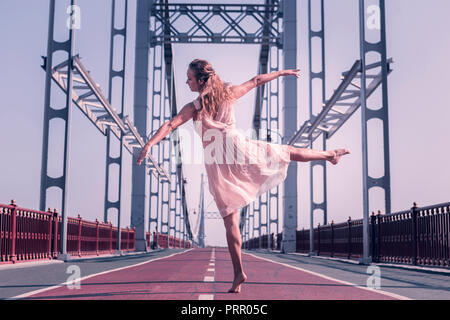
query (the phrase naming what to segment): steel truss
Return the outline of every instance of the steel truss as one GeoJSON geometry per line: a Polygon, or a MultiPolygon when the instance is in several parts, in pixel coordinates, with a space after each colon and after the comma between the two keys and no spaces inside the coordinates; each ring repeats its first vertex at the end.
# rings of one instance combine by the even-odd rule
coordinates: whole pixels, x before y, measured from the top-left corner
{"type": "MultiPolygon", "coordinates": [[[[227,43],[250,44],[261,44],[260,67],[258,71],[266,74],[269,51],[273,46],[279,55],[278,50],[282,48],[282,37],[280,29],[281,13],[279,1],[273,0],[267,0],[265,5],[198,4],[171,4],[166,1],[153,1],[150,11],[155,23],[150,29],[150,47],[154,52],[158,51],[160,57],[164,57],[166,64],[166,79],[171,76],[167,71],[172,69],[172,43],[227,43]],[[193,26],[188,26],[190,21],[193,26]]],[[[259,88],[255,110],[255,117],[254,126],[259,128],[262,122],[266,122],[265,129],[270,131],[272,127],[278,130],[278,116],[279,112],[278,91],[268,91],[265,101],[265,117],[260,117],[263,105],[262,100],[264,89],[259,88]],[[267,115],[273,115],[271,107],[274,96],[276,100],[276,115],[271,117],[267,121],[267,115]]],[[[256,209],[260,222],[262,210],[266,213],[266,222],[263,226],[267,232],[270,227],[270,223],[275,224],[278,231],[278,186],[276,192],[268,192],[267,199],[260,198],[260,207],[256,209]],[[276,211],[276,218],[271,218],[271,208],[276,211]],[[271,203],[276,202],[276,207],[271,203]]],[[[156,201],[151,201],[150,207],[159,212],[155,206],[161,193],[152,189],[151,196],[156,201]]],[[[156,77],[156,81],[162,81],[161,61],[160,65],[154,61],[153,74],[161,74],[161,78],[156,77]]],[[[152,114],[152,129],[162,125],[158,115],[152,114]]],[[[248,207],[245,207],[241,219],[241,231],[243,227],[248,207]]],[[[172,230],[164,219],[160,227],[172,230]]],[[[275,58],[277,62],[276,67],[271,67],[271,71],[278,70],[279,56],[275,58]]],[[[190,229],[188,223],[186,206],[184,204],[186,226],[190,229]]],[[[157,223],[159,217],[150,217],[150,223],[157,223]]],[[[157,96],[161,93],[154,89],[153,96],[157,96]]],[[[274,85],[269,85],[266,90],[270,90],[274,85]]],[[[179,144],[179,140],[175,138],[175,144],[179,144]]],[[[154,154],[159,154],[161,150],[156,150],[154,154]]],[[[265,138],[270,137],[270,132],[265,138]]],[[[172,104],[172,108],[177,105],[172,104]]],[[[255,227],[259,230],[260,226],[255,227]]],[[[278,82],[276,88],[278,90],[278,82]]]]}
{"type": "MultiPolygon", "coordinates": [[[[377,31],[379,42],[373,43],[366,41],[367,29],[365,0],[359,0],[360,48],[361,59],[356,61],[350,69],[342,74],[342,81],[330,99],[326,100],[322,111],[316,116],[312,116],[310,120],[306,121],[290,140],[289,144],[298,147],[306,148],[312,144],[322,133],[326,139],[330,139],[361,106],[362,134],[363,186],[363,258],[360,260],[364,263],[370,263],[371,259],[369,255],[369,189],[376,187],[383,189],[385,197],[385,212],[390,212],[390,177],[388,111],[387,78],[391,71],[392,59],[387,59],[386,49],[385,0],[377,0],[379,12],[379,28],[374,28],[373,32],[377,31]],[[379,119],[383,124],[384,177],[376,178],[370,177],[368,171],[368,149],[367,128],[368,122],[372,119],[379,119]],[[377,102],[382,106],[376,110],[368,108],[368,98],[381,87],[381,101],[377,102]],[[379,56],[379,61],[367,63],[367,54],[371,52],[376,52],[379,56]]],[[[314,250],[313,241],[310,240],[310,252],[314,250]]],[[[313,226],[310,230],[312,235],[313,226]]],[[[313,239],[311,234],[309,238],[313,239]]]]}
{"type": "Polygon", "coordinates": [[[152,31],[150,37],[150,44],[153,46],[160,43],[230,43],[253,44],[267,44],[282,47],[281,35],[278,29],[274,27],[282,15],[278,1],[272,0],[263,5],[243,4],[194,4],[182,3],[172,4],[165,2],[153,2],[152,14],[162,24],[152,31]],[[164,30],[169,28],[169,32],[164,30]]]}
{"type": "MultiPolygon", "coordinates": [[[[122,118],[112,106],[103,94],[98,84],[92,78],[86,68],[82,64],[78,55],[75,55],[72,59],[72,66],[70,72],[67,71],[68,61],[64,61],[51,69],[51,79],[67,94],[69,91],[69,72],[72,76],[72,89],[70,93],[73,102],[80,110],[103,135],[107,136],[108,131],[112,132],[118,139],[123,141],[123,145],[132,155],[135,148],[142,148],[145,144],[144,140],[137,132],[134,126],[127,116],[122,118]]],[[[160,167],[153,157],[149,156],[149,162],[147,166],[156,177],[166,180],[170,177],[164,168],[160,167]]],[[[46,59],[44,59],[44,63],[42,67],[46,70],[46,59]]]]}
{"type": "MultiPolygon", "coordinates": [[[[123,82],[121,109],[120,114],[110,105],[110,99],[106,98],[98,85],[81,62],[79,56],[74,54],[74,46],[76,11],[76,0],[70,0],[69,35],[68,40],[61,42],[55,41],[54,36],[55,6],[55,0],[51,0],[49,8],[49,25],[47,55],[44,59],[42,67],[46,72],[42,162],[41,175],[40,202],[40,210],[45,210],[47,203],[47,192],[49,188],[57,187],[62,190],[62,202],[61,259],[67,259],[67,183],[69,176],[68,162],[70,146],[70,127],[72,107],[73,102],[81,111],[103,135],[107,136],[107,177],[105,185],[108,191],[109,165],[114,164],[121,166],[122,147],[125,147],[132,155],[136,148],[143,147],[144,141],[132,122],[128,118],[123,116],[123,82]],[[49,133],[50,121],[54,119],[62,119],[65,123],[65,134],[64,143],[61,151],[63,155],[63,175],[57,178],[48,177],[48,155],[50,135],[49,133]],[[53,99],[51,83],[52,79],[66,95],[66,106],[62,109],[56,109],[52,107],[53,99]],[[120,157],[112,158],[109,153],[111,133],[120,140],[120,157]],[[67,59],[54,66],[53,55],[59,51],[67,52],[67,59]]],[[[146,162],[146,166],[150,172],[164,180],[169,179],[169,175],[151,156],[146,162]]],[[[105,212],[112,207],[118,209],[118,225],[120,229],[120,189],[121,173],[120,169],[119,180],[119,200],[113,203],[107,200],[107,190],[105,197],[105,212]]],[[[113,70],[110,62],[110,84],[109,98],[111,98],[111,86],[112,78],[119,77],[124,78],[124,64],[121,70],[113,70]]],[[[118,34],[125,37],[126,29],[115,29],[113,19],[111,39],[118,34]]],[[[117,250],[120,250],[120,237],[117,250]]],[[[113,6],[113,15],[114,17],[115,0],[113,6]]],[[[114,55],[111,51],[111,60],[114,55]]],[[[113,45],[110,50],[114,50],[113,45]]]]}
{"type": "MultiPolygon", "coordinates": [[[[254,128],[257,138],[274,143],[282,143],[282,138],[279,132],[280,98],[279,99],[280,80],[278,79],[268,83],[266,85],[258,87],[257,94],[255,99],[254,128]]],[[[259,201],[254,203],[241,211],[241,218],[248,220],[242,224],[242,228],[246,227],[243,233],[243,239],[248,240],[251,232],[251,237],[260,236],[266,233],[270,249],[270,237],[271,231],[278,233],[279,229],[279,185],[259,197],[259,201]],[[246,216],[247,210],[249,214],[246,216]]],[[[260,73],[274,72],[280,69],[280,50],[275,47],[271,47],[267,52],[267,57],[261,60],[260,73]]],[[[262,48],[260,58],[265,52],[265,48],[262,48]]],[[[262,236],[259,240],[262,241],[262,236]]]]}
{"type": "MultiPolygon", "coordinates": [[[[183,175],[181,159],[180,140],[179,133],[176,129],[171,135],[169,139],[165,139],[152,148],[152,152],[162,165],[170,168],[171,183],[160,181],[154,177],[150,176],[150,193],[149,231],[158,230],[164,234],[186,238],[193,240],[187,210],[185,188],[186,181],[183,175]]],[[[157,130],[163,123],[168,121],[177,114],[177,107],[172,47],[170,43],[161,43],[150,46],[153,58],[152,79],[152,112],[149,136],[157,130]]],[[[150,30],[161,29],[165,32],[170,32],[158,19],[149,20],[154,8],[150,6],[151,10],[147,12],[149,23],[154,23],[150,26],[150,30]]]]}

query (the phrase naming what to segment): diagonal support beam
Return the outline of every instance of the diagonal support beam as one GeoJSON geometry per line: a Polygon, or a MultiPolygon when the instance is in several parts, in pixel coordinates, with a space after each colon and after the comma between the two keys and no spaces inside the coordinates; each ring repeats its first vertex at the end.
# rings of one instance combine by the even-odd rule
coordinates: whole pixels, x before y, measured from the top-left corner
{"type": "MultiPolygon", "coordinates": [[[[330,139],[361,106],[361,90],[355,90],[351,89],[351,97],[348,96],[349,86],[353,84],[361,78],[361,60],[357,60],[350,69],[342,74],[342,81],[329,100],[325,101],[324,107],[321,113],[304,123],[300,129],[295,133],[293,137],[288,143],[297,147],[306,148],[322,134],[325,134],[327,139],[330,139]],[[343,100],[348,100],[344,104],[343,100]]],[[[367,78],[372,80],[366,87],[365,95],[367,100],[382,83],[381,71],[380,73],[374,74],[367,78]]],[[[379,63],[367,65],[366,70],[374,69],[382,65],[379,63]]],[[[388,58],[387,65],[388,75],[392,71],[390,65],[394,61],[388,58]]]]}
{"type": "MultiPolygon", "coordinates": [[[[113,134],[120,140],[123,134],[127,138],[124,142],[124,146],[132,155],[135,148],[141,148],[146,144],[138,132],[127,116],[123,120],[114,108],[110,105],[108,100],[102,92],[99,86],[93,79],[90,74],[81,62],[78,55],[73,57],[73,72],[74,76],[72,80],[79,85],[72,87],[72,101],[103,135],[107,135],[107,128],[108,126],[113,134]]],[[[63,70],[68,66],[68,59],[51,69],[52,80],[59,86],[65,94],[67,91],[67,71],[63,70]]],[[[148,156],[147,166],[154,174],[162,178],[170,181],[168,173],[161,167],[157,163],[151,156],[148,156]]],[[[45,58],[43,68],[46,69],[45,58]]]]}

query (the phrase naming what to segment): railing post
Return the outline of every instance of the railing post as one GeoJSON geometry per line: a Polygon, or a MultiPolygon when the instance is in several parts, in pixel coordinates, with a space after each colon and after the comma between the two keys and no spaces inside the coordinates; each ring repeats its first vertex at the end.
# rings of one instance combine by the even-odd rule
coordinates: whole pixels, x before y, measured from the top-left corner
{"type": "Polygon", "coordinates": [[[96,255],[99,255],[99,222],[97,218],[96,221],[96,255]]]}
{"type": "Polygon", "coordinates": [[[334,220],[332,220],[331,223],[331,257],[334,257],[334,220]]]}
{"type": "Polygon", "coordinates": [[[419,210],[415,201],[412,208],[411,208],[412,228],[411,232],[412,240],[412,261],[413,265],[417,265],[417,253],[418,255],[417,248],[417,213],[419,210]]]}
{"type": "Polygon", "coordinates": [[[52,249],[53,257],[57,259],[59,251],[58,250],[58,242],[59,244],[58,237],[59,230],[58,227],[58,222],[59,222],[57,209],[54,209],[53,214],[53,251],[52,249]]]}
{"type": "Polygon", "coordinates": [[[9,236],[11,243],[10,259],[14,264],[15,262],[17,257],[15,253],[16,245],[16,222],[17,206],[14,199],[11,202],[11,206],[15,207],[14,208],[11,214],[11,229],[9,236]]]}
{"type": "Polygon", "coordinates": [[[318,247],[317,256],[320,256],[321,243],[320,238],[320,223],[318,223],[318,247]]]}
{"type": "Polygon", "coordinates": [[[348,257],[346,258],[350,259],[351,257],[351,218],[350,216],[347,222],[348,224],[348,257]]]}
{"type": "Polygon", "coordinates": [[[78,229],[78,256],[81,256],[81,240],[82,224],[82,219],[79,213],[78,216],[78,220],[79,218],[78,224],[79,222],[78,229]]]}
{"type": "Polygon", "coordinates": [[[303,251],[304,252],[308,252],[309,248],[306,247],[305,232],[304,226],[302,229],[301,238],[301,247],[303,251]]]}
{"type": "Polygon", "coordinates": [[[48,228],[48,248],[47,257],[50,259],[52,259],[52,240],[53,230],[52,232],[53,226],[53,214],[51,210],[51,208],[49,208],[47,212],[48,214],[48,220],[49,224],[48,228]]]}
{"type": "Polygon", "coordinates": [[[156,238],[156,234],[155,231],[153,231],[153,235],[154,236],[150,237],[150,248],[154,250],[155,248],[156,250],[155,242],[156,238]]]}
{"type": "Polygon", "coordinates": [[[381,260],[381,252],[382,234],[382,227],[381,220],[382,220],[381,216],[381,212],[382,211],[378,210],[377,219],[377,232],[378,236],[377,241],[377,257],[378,261],[376,262],[380,262],[381,260]]]}
{"type": "Polygon", "coordinates": [[[130,250],[130,231],[129,226],[127,226],[127,230],[128,234],[127,241],[128,242],[127,245],[127,249],[130,250]]]}
{"type": "Polygon", "coordinates": [[[113,249],[112,247],[112,243],[113,227],[111,222],[109,222],[110,226],[110,235],[109,239],[110,245],[110,252],[111,254],[113,249]]]}
{"type": "Polygon", "coordinates": [[[133,227],[133,236],[132,249],[135,250],[135,246],[136,234],[136,227],[133,227]]]}
{"type": "Polygon", "coordinates": [[[371,219],[371,243],[372,253],[371,255],[374,262],[378,262],[378,253],[376,249],[376,217],[375,212],[372,212],[371,219]]]}

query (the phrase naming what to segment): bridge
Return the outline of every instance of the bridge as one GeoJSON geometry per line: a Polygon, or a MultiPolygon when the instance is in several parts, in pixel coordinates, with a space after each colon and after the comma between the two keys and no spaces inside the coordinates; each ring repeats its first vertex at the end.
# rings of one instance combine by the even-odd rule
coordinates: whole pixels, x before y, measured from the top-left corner
{"type": "MultiPolygon", "coordinates": [[[[450,249],[450,203],[444,201],[427,203],[428,198],[412,199],[399,210],[392,210],[391,163],[391,134],[394,125],[390,119],[389,99],[397,93],[388,90],[388,79],[394,75],[396,61],[387,54],[387,8],[384,0],[351,0],[357,40],[348,65],[330,80],[326,52],[327,0],[264,0],[245,3],[220,1],[177,3],[167,0],[112,0],[110,9],[109,56],[103,69],[89,61],[90,50],[77,44],[90,37],[83,25],[95,26],[94,21],[87,21],[94,9],[71,0],[49,0],[47,52],[42,58],[43,85],[43,115],[39,207],[23,207],[19,199],[0,199],[0,298],[27,300],[69,299],[144,300],[380,300],[449,299],[450,249]],[[135,164],[138,152],[161,125],[176,115],[180,108],[180,81],[185,75],[175,67],[181,44],[184,49],[200,45],[204,48],[216,46],[255,47],[259,49],[255,73],[259,74],[298,67],[301,54],[308,57],[308,70],[301,71],[308,90],[308,111],[303,113],[298,82],[294,77],[271,82],[256,89],[252,117],[252,138],[301,148],[328,149],[351,127],[350,137],[357,137],[361,152],[356,152],[360,174],[360,210],[337,214],[329,201],[345,193],[344,188],[335,191],[328,186],[336,171],[346,178],[355,167],[329,168],[324,160],[307,163],[308,180],[299,174],[301,165],[291,162],[286,181],[239,211],[243,261],[248,279],[239,295],[227,293],[233,274],[228,248],[211,242],[214,232],[207,228],[223,218],[208,203],[207,178],[189,158],[194,141],[179,128],[153,148],[143,167],[135,164]],[[84,194],[72,181],[82,172],[70,168],[81,157],[70,152],[77,136],[72,134],[80,119],[87,139],[102,139],[104,146],[104,181],[92,198],[101,199],[102,211],[74,212],[74,194],[84,194]],[[307,180],[309,192],[307,216],[299,208],[300,184],[307,180]],[[298,50],[299,41],[307,41],[307,53],[298,50]],[[297,13],[303,9],[308,14],[304,23],[297,13]],[[307,34],[298,34],[298,25],[306,26],[307,34]],[[134,48],[129,46],[132,30],[134,34],[134,48]],[[332,92],[326,88],[330,82],[336,86],[332,92]],[[299,115],[306,116],[307,120],[298,124],[299,115]],[[133,52],[131,69],[129,52],[133,52]]],[[[347,35],[329,32],[343,38],[347,35]]]]}

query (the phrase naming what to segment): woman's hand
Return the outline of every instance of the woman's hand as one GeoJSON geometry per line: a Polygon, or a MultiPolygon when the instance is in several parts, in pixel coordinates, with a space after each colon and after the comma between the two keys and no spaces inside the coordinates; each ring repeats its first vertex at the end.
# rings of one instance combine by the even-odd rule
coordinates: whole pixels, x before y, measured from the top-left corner
{"type": "Polygon", "coordinates": [[[292,75],[297,77],[295,78],[299,78],[300,76],[300,69],[289,69],[287,70],[283,70],[282,72],[282,76],[287,76],[292,75]]]}
{"type": "Polygon", "coordinates": [[[139,166],[147,156],[149,152],[150,148],[147,144],[142,148],[142,149],[140,153],[136,162],[139,166]]]}

